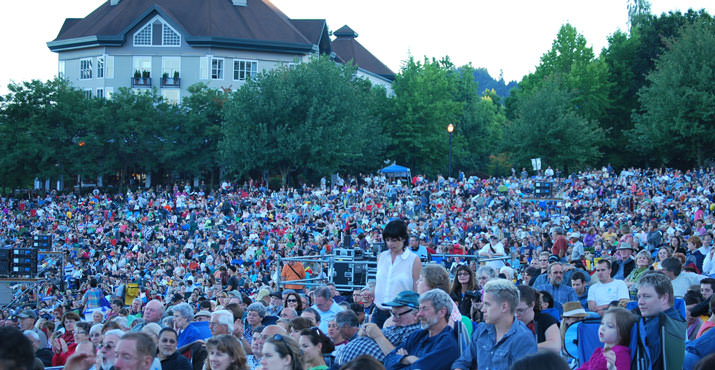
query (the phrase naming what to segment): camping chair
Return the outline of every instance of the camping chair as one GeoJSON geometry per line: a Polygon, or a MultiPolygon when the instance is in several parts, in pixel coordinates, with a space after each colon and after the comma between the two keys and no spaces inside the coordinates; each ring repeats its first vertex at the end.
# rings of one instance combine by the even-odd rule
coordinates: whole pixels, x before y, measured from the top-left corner
{"type": "Polygon", "coordinates": [[[633,326],[630,336],[629,348],[631,355],[631,370],[651,370],[651,365],[649,349],[646,345],[646,335],[644,322],[641,317],[633,326]]]}
{"type": "Polygon", "coordinates": [[[575,322],[568,326],[564,335],[564,351],[571,357],[577,360],[580,367],[589,360],[595,349],[604,345],[600,342],[598,334],[601,318],[597,316],[585,318],[584,320],[575,322]]]}

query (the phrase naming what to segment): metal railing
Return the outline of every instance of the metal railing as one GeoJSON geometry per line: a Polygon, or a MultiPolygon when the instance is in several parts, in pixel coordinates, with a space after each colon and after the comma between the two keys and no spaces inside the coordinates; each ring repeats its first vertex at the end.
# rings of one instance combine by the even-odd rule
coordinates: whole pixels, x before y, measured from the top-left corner
{"type": "MultiPolygon", "coordinates": [[[[306,287],[324,286],[328,283],[333,283],[338,291],[351,291],[355,289],[361,289],[372,280],[376,279],[377,271],[377,260],[356,260],[350,257],[332,254],[327,255],[319,256],[285,257],[278,260],[281,262],[276,279],[276,286],[281,287],[288,285],[300,285],[306,287]],[[282,271],[284,261],[295,261],[313,263],[319,263],[323,269],[322,264],[327,263],[328,267],[324,278],[310,278],[306,279],[282,281],[280,272],[282,271]],[[365,273],[365,282],[361,284],[350,284],[336,284],[334,278],[336,273],[335,266],[336,263],[348,263],[354,272],[356,265],[364,265],[365,273]]],[[[485,258],[476,255],[448,254],[431,254],[432,258],[436,257],[449,258],[456,257],[467,260],[473,260],[477,263],[504,260],[512,258],[509,256],[485,258]]],[[[442,263],[431,259],[421,263],[424,265],[430,263],[442,263]]]]}

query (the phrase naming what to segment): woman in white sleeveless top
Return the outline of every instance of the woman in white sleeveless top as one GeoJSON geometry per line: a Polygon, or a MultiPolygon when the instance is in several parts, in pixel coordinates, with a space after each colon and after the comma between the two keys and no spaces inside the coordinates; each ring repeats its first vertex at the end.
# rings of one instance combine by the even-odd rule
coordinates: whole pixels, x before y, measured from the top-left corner
{"type": "Polygon", "coordinates": [[[418,256],[406,247],[408,238],[407,225],[401,220],[395,220],[388,223],[384,229],[382,235],[387,247],[386,251],[382,252],[378,257],[375,293],[375,303],[378,309],[373,313],[372,322],[377,323],[380,328],[389,315],[389,308],[381,304],[392,301],[401,291],[408,290],[415,291],[422,267],[418,256]]]}

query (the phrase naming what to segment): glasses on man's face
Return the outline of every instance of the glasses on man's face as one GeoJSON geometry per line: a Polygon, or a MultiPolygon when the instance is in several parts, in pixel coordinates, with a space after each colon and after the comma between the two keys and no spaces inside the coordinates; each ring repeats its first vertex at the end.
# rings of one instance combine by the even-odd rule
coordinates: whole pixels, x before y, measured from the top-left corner
{"type": "Polygon", "coordinates": [[[409,309],[409,310],[399,313],[392,311],[391,310],[391,314],[393,317],[398,319],[409,313],[410,313],[414,311],[414,309],[409,309]]]}

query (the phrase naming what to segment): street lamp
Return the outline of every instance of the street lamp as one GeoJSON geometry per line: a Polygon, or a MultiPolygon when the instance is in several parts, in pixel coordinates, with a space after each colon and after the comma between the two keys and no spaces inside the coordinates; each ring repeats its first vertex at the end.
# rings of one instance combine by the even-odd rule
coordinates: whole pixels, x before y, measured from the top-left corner
{"type": "Polygon", "coordinates": [[[450,179],[452,176],[452,134],[454,130],[454,124],[450,123],[447,128],[447,130],[449,134],[449,162],[448,173],[450,179]]]}

